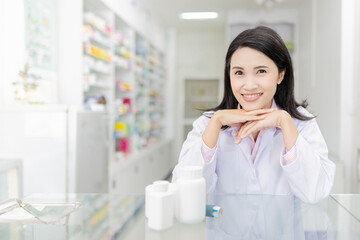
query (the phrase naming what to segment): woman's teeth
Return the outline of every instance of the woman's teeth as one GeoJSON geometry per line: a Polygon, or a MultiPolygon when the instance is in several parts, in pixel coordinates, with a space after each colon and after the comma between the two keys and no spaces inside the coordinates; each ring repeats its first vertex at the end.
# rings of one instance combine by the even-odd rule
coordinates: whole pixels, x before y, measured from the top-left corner
{"type": "Polygon", "coordinates": [[[251,98],[256,97],[261,95],[261,93],[257,94],[253,94],[251,95],[243,94],[243,96],[247,98],[251,98]]]}

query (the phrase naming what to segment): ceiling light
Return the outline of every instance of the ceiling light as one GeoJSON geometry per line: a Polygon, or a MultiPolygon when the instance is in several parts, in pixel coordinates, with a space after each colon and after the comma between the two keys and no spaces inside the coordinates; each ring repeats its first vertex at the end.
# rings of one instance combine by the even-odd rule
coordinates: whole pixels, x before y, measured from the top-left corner
{"type": "Polygon", "coordinates": [[[218,13],[216,12],[185,12],[180,14],[180,18],[185,19],[214,19],[218,17],[218,13]]]}

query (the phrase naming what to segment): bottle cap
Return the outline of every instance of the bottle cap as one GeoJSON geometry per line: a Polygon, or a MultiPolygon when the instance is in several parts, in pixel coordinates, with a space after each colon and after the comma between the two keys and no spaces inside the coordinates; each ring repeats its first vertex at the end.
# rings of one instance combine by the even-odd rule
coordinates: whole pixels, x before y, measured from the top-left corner
{"type": "Polygon", "coordinates": [[[161,181],[157,181],[153,182],[153,188],[152,186],[153,191],[158,192],[167,192],[168,188],[168,186],[169,182],[165,180],[159,180],[161,181]]]}
{"type": "Polygon", "coordinates": [[[212,209],[212,213],[214,217],[216,217],[221,216],[223,211],[221,207],[217,206],[214,206],[212,209]]]}
{"type": "Polygon", "coordinates": [[[203,168],[200,166],[181,166],[179,170],[179,178],[186,179],[195,179],[202,178],[203,176],[203,168]]]}
{"type": "Polygon", "coordinates": [[[206,204],[206,216],[209,217],[216,217],[221,216],[223,211],[221,207],[214,205],[206,204]]]}

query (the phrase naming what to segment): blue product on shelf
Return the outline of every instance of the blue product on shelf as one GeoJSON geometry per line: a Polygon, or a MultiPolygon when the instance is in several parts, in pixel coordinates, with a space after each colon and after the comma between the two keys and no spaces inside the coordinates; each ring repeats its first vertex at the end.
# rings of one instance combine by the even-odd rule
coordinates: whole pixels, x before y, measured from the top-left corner
{"type": "Polygon", "coordinates": [[[89,96],[85,98],[84,103],[86,105],[90,105],[88,106],[95,104],[97,104],[98,100],[99,99],[95,96],[89,96]]]}

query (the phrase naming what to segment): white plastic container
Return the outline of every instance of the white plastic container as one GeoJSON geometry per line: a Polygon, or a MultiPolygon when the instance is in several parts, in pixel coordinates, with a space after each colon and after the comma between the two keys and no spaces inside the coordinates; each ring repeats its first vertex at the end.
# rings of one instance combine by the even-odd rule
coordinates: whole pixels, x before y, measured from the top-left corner
{"type": "Polygon", "coordinates": [[[174,207],[173,212],[175,218],[176,206],[176,196],[177,188],[177,184],[175,183],[170,182],[169,185],[169,190],[173,195],[174,207]]]}
{"type": "Polygon", "coordinates": [[[180,168],[179,168],[177,184],[176,201],[176,216],[179,221],[183,223],[192,224],[198,223],[204,220],[206,211],[206,191],[205,180],[203,177],[203,172],[202,167],[198,166],[185,166],[180,168]]]}
{"type": "Polygon", "coordinates": [[[147,206],[148,228],[160,231],[168,228],[173,225],[174,213],[174,193],[171,191],[169,191],[169,183],[166,181],[156,181],[150,188],[146,199],[148,203],[147,206]]]}
{"type": "Polygon", "coordinates": [[[169,183],[168,187],[168,192],[169,190],[171,194],[172,192],[174,204],[174,215],[175,217],[176,205],[176,190],[177,188],[176,183],[170,183],[168,181],[164,180],[157,180],[159,181],[155,181],[151,184],[145,187],[145,217],[148,218],[148,214],[150,202],[151,200],[148,199],[148,197],[149,193],[153,191],[153,185],[161,184],[165,182],[169,183]]]}
{"type": "Polygon", "coordinates": [[[153,184],[151,184],[145,187],[145,217],[148,218],[149,204],[150,204],[149,201],[149,194],[152,190],[153,184]]]}

